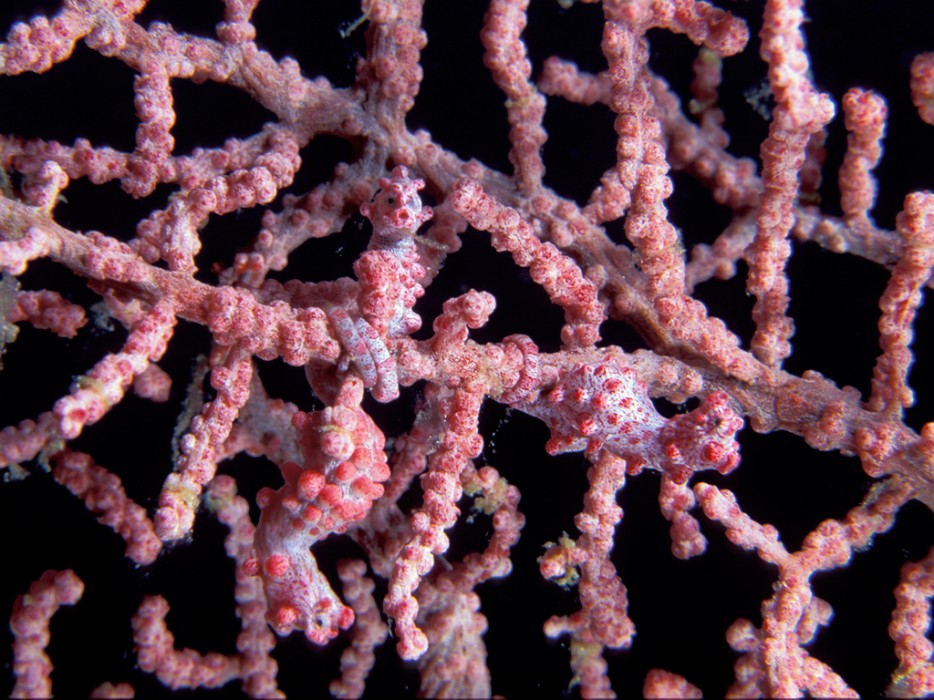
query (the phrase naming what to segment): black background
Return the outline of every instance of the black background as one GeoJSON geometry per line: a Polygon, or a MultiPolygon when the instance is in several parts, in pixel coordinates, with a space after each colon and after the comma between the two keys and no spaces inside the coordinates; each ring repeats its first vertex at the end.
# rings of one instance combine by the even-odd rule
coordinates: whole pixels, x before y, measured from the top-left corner
{"type": "MultiPolygon", "coordinates": [[[[14,598],[47,568],[73,568],[87,585],[82,602],[57,614],[52,624],[53,689],[59,696],[82,695],[105,680],[133,682],[139,698],[168,693],[155,679],[137,671],[128,622],[144,593],[163,594],[173,607],[168,619],[178,646],[232,653],[238,628],[232,601],[233,569],[220,544],[225,530],[207,515],[198,518],[193,542],[175,547],[149,568],[136,568],[122,556],[123,543],[38,468],[26,481],[0,484],[0,619],[7,616],[14,598]]],[[[606,653],[617,694],[639,695],[647,669],[664,668],[681,674],[715,698],[731,684],[734,655],[723,634],[738,616],[758,622],[759,603],[771,594],[772,568],[726,542],[720,527],[701,520],[711,545],[706,555],[685,563],[670,556],[667,526],[656,508],[658,476],[649,473],[630,480],[618,499],[625,512],[612,558],[629,590],[630,611],[638,630],[632,650],[606,653]]],[[[544,543],[570,531],[586,487],[586,462],[579,454],[550,458],[543,452],[547,431],[541,423],[488,401],[483,410],[484,460],[521,488],[527,524],[514,555],[514,574],[478,589],[491,624],[486,638],[494,693],[510,696],[571,696],[567,640],[545,640],[540,627],[549,616],[577,610],[576,596],[542,580],[536,566],[544,543]]],[[[839,104],[846,88],[859,86],[878,90],[889,102],[890,120],[882,164],[876,222],[891,229],[906,193],[933,186],[934,128],[922,123],[910,103],[907,68],[916,53],[934,50],[930,2],[811,2],[805,26],[816,84],[839,104]]],[[[421,58],[426,77],[408,121],[410,129],[425,128],[445,148],[509,173],[507,128],[503,100],[482,64],[479,34],[486,2],[427,0],[424,17],[429,43],[421,58]]],[[[915,502],[902,509],[895,527],[845,569],[815,576],[814,592],[832,603],[837,616],[810,649],[865,696],[880,695],[897,663],[886,632],[901,564],[922,557],[934,543],[934,515],[915,502]]],[[[795,349],[785,368],[797,374],[812,368],[867,395],[877,344],[878,303],[888,272],[866,261],[795,243],[790,269],[795,349]]],[[[861,500],[870,483],[855,458],[815,452],[789,434],[757,435],[747,428],[741,434],[743,465],[728,477],[701,477],[735,491],[747,514],[776,526],[791,551],[822,519],[842,517],[861,500]]],[[[134,147],[133,71],[78,44],[73,59],[46,74],[0,78],[0,132],[70,142],[79,136],[129,152],[134,147]]],[[[162,366],[175,379],[171,402],[157,407],[132,395],[74,443],[122,478],[130,496],[151,510],[171,461],[170,438],[195,357],[210,347],[207,331],[181,321],[162,366]]],[[[506,255],[491,251],[486,234],[467,231],[462,252],[453,256],[418,307],[426,334],[443,301],[472,287],[496,294],[498,309],[477,339],[495,341],[511,333],[528,333],[546,350],[557,350],[561,315],[506,255]]],[[[0,427],[37,415],[68,391],[71,379],[120,346],[126,333],[89,325],[71,342],[24,326],[4,356],[0,379],[0,427]]],[[[323,75],[340,87],[352,84],[354,62],[364,47],[361,29],[345,39],[340,34],[360,13],[353,2],[302,3],[264,0],[254,15],[259,44],[278,58],[293,55],[309,77],[323,75]]],[[[602,107],[586,108],[551,99],[546,113],[545,183],[582,204],[613,160],[612,114],[602,107]]],[[[174,80],[176,154],[254,133],[273,116],[231,87],[174,80]]],[[[584,70],[602,69],[600,8],[582,4],[563,11],[553,0],[532,0],[527,40],[535,77],[549,54],[576,60],[584,70]]],[[[757,55],[760,3],[724,0],[719,5],[749,19],[753,38],[744,56],[725,60],[722,94],[733,154],[755,158],[768,126],[743,97],[763,84],[764,65],[757,55]]],[[[128,241],[138,220],[164,204],[172,189],[163,186],[143,202],[133,200],[112,183],[98,187],[81,180],[70,185],[55,213],[60,223],[76,230],[96,229],[128,241]]],[[[343,639],[322,651],[295,634],[277,646],[281,687],[291,696],[323,696],[337,672],[343,639]]],[[[279,278],[330,279],[346,274],[367,239],[361,218],[353,218],[341,234],[299,248],[279,278]]],[[[712,240],[730,218],[694,181],[676,172],[669,212],[689,245],[712,240]]],[[[260,211],[213,217],[204,231],[198,278],[213,282],[212,263],[228,264],[259,228],[260,211]]],[[[932,308],[920,310],[911,383],[919,398],[905,420],[916,431],[932,414],[932,308]]],[[[222,11],[220,2],[153,0],[139,21],[169,21],[179,30],[211,36],[222,11]]],[[[748,344],[752,328],[742,274],[735,280],[702,284],[696,294],[748,344]]],[[[686,99],[694,48],[686,38],[653,30],[650,63],[686,99]]],[[[302,150],[303,168],[288,191],[299,194],[328,179],[335,164],[354,156],[348,143],[322,136],[302,150]]],[[[419,679],[387,643],[381,650],[367,692],[373,696],[415,695],[419,679]]],[[[97,300],[81,281],[40,260],[21,278],[24,288],[55,288],[87,307],[97,300]]],[[[309,410],[316,406],[300,371],[275,361],[258,367],[271,392],[309,410]]],[[[278,471],[265,461],[242,457],[222,468],[235,476],[249,499],[261,485],[279,485],[278,471]]],[[[836,175],[846,137],[839,116],[830,127],[829,156],[821,195],[824,211],[839,214],[836,175]]],[[[418,386],[389,406],[366,403],[388,436],[408,429],[418,386]]],[[[490,524],[481,517],[453,528],[451,559],[483,545],[490,524]]],[[[334,537],[314,549],[333,582],[335,560],[359,552],[349,539],[334,537]]],[[[49,1],[2,3],[0,28],[59,6],[49,1]]],[[[632,330],[610,320],[601,328],[606,341],[632,351],[643,344],[632,330]]],[[[12,689],[11,653],[4,650],[0,694],[12,689]]],[[[233,684],[198,696],[236,696],[240,688],[233,684]]],[[[8,649],[9,634],[4,627],[0,647],[8,649]]],[[[680,409],[659,401],[663,413],[680,409]]]]}

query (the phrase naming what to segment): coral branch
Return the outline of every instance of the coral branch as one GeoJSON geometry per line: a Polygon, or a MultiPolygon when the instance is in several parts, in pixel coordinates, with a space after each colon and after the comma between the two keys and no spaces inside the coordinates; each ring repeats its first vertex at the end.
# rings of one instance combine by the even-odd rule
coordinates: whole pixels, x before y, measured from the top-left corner
{"type": "Polygon", "coordinates": [[[1,694],[57,695],[112,697],[208,687],[255,697],[405,695],[436,697],[616,697],[932,695],[931,612],[934,548],[934,428],[930,372],[934,242],[932,5],[871,0],[848,12],[828,2],[684,0],[411,0],[156,2],[145,0],[63,0],[47,15],[0,2],[0,526],[5,534],[1,601],[12,611],[13,653],[1,694]],[[891,623],[875,614],[898,578],[891,623]],[[85,600],[58,623],[50,617],[82,592],[85,600]]]}

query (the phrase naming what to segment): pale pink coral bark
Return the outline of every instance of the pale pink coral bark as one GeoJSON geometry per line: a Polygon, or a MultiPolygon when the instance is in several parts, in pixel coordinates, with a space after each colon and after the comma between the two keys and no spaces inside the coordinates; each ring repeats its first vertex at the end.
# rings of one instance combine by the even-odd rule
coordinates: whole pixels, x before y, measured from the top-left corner
{"type": "MultiPolygon", "coordinates": [[[[134,661],[168,687],[216,687],[236,680],[251,697],[280,696],[276,640],[297,631],[318,645],[347,643],[332,693],[358,697],[389,633],[402,660],[413,660],[424,696],[481,697],[496,693],[503,666],[487,658],[486,640],[503,623],[487,614],[504,589],[486,583],[514,575],[514,561],[577,593],[578,601],[535,619],[536,637],[569,637],[570,667],[561,680],[587,697],[610,697],[619,687],[614,651],[640,644],[640,593],[619,535],[631,533],[620,504],[637,480],[660,479],[656,497],[677,560],[695,559],[716,546],[746,549],[770,576],[757,625],[742,616],[708,636],[736,654],[734,694],[853,695],[849,680],[813,644],[832,622],[833,607],[814,592],[822,573],[845,570],[914,507],[934,509],[934,427],[906,414],[925,387],[909,381],[933,265],[934,195],[910,186],[892,232],[875,222],[876,175],[888,110],[880,94],[853,87],[841,100],[848,140],[839,175],[840,217],[821,186],[834,99],[812,77],[802,2],[768,0],[759,37],[773,108],[758,165],[731,152],[727,88],[733,55],[750,51],[748,25],[733,13],[696,0],[587,3],[594,12],[606,70],[588,75],[567,59],[544,59],[529,35],[541,2],[491,0],[474,43],[502,100],[504,175],[419,128],[420,91],[430,83],[432,5],[415,0],[364,0],[343,30],[359,47],[344,88],[265,44],[263,2],[225,0],[207,30],[154,21],[142,0],[65,0],[56,14],[12,25],[0,47],[0,73],[49,73],[87,53],[130,72],[135,122],[128,144],[0,136],[0,338],[19,373],[21,334],[60,335],[64,354],[77,354],[100,333],[117,342],[80,366],[32,416],[17,410],[27,391],[2,404],[14,416],[0,432],[0,464],[12,481],[43,489],[46,469],[94,514],[147,577],[200,542],[212,517],[225,524],[241,630],[224,653],[175,640],[172,594],[139,593],[133,601],[134,661]],[[796,260],[791,235],[890,271],[879,301],[879,353],[866,397],[813,371],[793,371],[789,275],[796,260]],[[812,522],[799,541],[762,520],[752,488],[728,489],[737,476],[771,466],[761,457],[740,465],[740,442],[752,443],[755,432],[790,432],[811,448],[860,458],[862,494],[812,522]],[[599,111],[614,140],[602,176],[571,173],[591,190],[577,202],[550,185],[550,110],[564,99],[599,111]],[[264,108],[263,125],[211,147],[182,148],[187,82],[219,84],[264,108]],[[68,217],[83,188],[118,188],[144,210],[126,232],[107,227],[84,231],[68,217]],[[157,452],[158,429],[143,418],[126,460],[84,445],[104,434],[108,448],[124,448],[111,420],[149,402],[173,404],[177,417],[157,452]],[[675,33],[699,47],[685,107],[653,57],[656,37],[675,33]],[[536,302],[517,311],[497,279],[455,280],[462,248],[493,248],[485,265],[504,263],[536,302]],[[744,264],[750,269],[744,292],[755,297],[746,341],[735,318],[701,302],[709,281],[734,279],[744,264]],[[683,177],[694,179],[730,222],[689,252],[686,241],[710,210],[692,204],[687,222],[676,212],[683,177]],[[520,412],[543,423],[551,434],[500,465],[495,409],[507,424],[520,412]],[[544,550],[514,552],[526,521],[519,495],[549,478],[544,550]],[[247,221],[253,239],[227,254],[216,254],[217,224],[247,221]],[[332,174],[305,180],[329,138],[350,147],[332,174]],[[42,289],[47,270],[77,280],[80,295],[42,289]],[[235,482],[263,481],[252,501],[261,513],[255,527],[235,482]],[[302,255],[321,239],[341,240],[316,268],[302,255]],[[573,473],[556,478],[533,460],[543,449],[573,473]],[[563,318],[547,331],[524,331],[546,308],[563,318]],[[286,389],[268,382],[267,369],[295,367],[286,389]],[[574,518],[558,508],[585,490],[574,518]],[[353,560],[334,563],[329,548],[346,546],[353,560]],[[194,326],[204,331],[203,348],[184,340],[194,326]],[[136,470],[163,484],[138,486],[136,470]],[[173,351],[191,355],[181,371],[173,351]],[[244,475],[238,457],[256,460],[244,475]]],[[[892,695],[930,691],[930,559],[905,565],[889,630],[899,662],[889,681],[892,695]]],[[[78,579],[51,574],[15,607],[17,693],[48,694],[51,665],[40,644],[55,606],[77,601],[78,579]],[[55,580],[71,591],[45,602],[55,580]]],[[[697,696],[695,678],[673,662],[626,683],[650,694],[697,696]]],[[[930,122],[930,53],[913,61],[909,85],[919,117],[930,122]]],[[[453,107],[491,145],[471,89],[461,88],[453,107]]],[[[687,578],[665,604],[703,606],[687,578]]],[[[16,581],[36,579],[42,569],[14,560],[16,581]]],[[[189,593],[220,588],[194,575],[183,584],[189,593]]],[[[35,508],[61,539],[70,542],[69,528],[35,508]]],[[[100,694],[128,694],[127,684],[103,684],[100,694]]],[[[218,108],[206,124],[238,116],[218,108]]],[[[681,618],[666,631],[678,638],[681,618]]]]}

